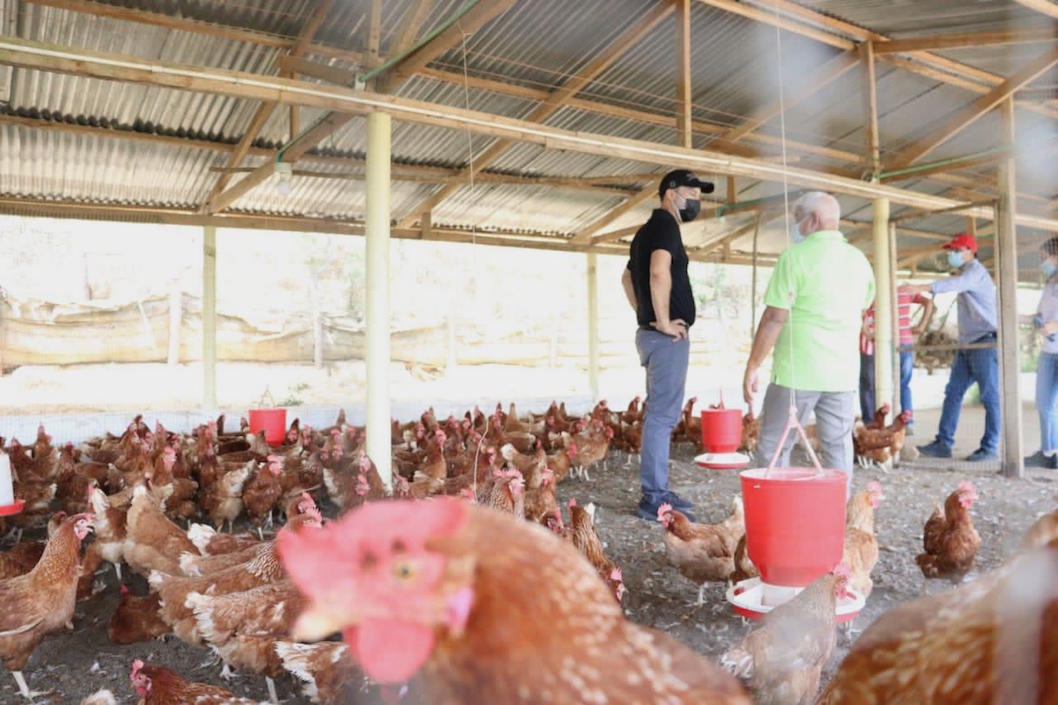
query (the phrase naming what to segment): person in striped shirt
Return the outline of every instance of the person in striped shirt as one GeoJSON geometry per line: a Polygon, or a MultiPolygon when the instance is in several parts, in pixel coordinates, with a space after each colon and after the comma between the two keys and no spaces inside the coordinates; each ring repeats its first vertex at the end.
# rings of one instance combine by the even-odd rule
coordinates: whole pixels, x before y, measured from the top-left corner
{"type": "MultiPolygon", "coordinates": [[[[916,337],[922,333],[932,316],[934,304],[932,298],[911,291],[906,287],[899,287],[898,294],[900,361],[900,390],[901,412],[913,410],[910,385],[913,367],[913,353],[910,348],[916,337]],[[922,314],[917,324],[912,325],[913,312],[912,307],[918,305],[922,306],[922,314]]],[[[872,419],[877,408],[875,396],[874,341],[874,304],[864,313],[863,326],[860,336],[860,381],[859,394],[862,418],[866,421],[872,419]]]]}

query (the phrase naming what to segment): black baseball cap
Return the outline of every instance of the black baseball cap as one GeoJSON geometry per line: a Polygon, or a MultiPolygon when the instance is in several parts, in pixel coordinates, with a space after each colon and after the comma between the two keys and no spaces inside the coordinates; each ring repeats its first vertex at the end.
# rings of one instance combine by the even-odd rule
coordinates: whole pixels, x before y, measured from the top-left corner
{"type": "Polygon", "coordinates": [[[658,191],[659,195],[663,197],[666,190],[683,186],[700,188],[703,193],[712,193],[715,188],[714,184],[710,182],[701,180],[691,171],[684,169],[677,169],[666,174],[660,182],[658,191]]]}

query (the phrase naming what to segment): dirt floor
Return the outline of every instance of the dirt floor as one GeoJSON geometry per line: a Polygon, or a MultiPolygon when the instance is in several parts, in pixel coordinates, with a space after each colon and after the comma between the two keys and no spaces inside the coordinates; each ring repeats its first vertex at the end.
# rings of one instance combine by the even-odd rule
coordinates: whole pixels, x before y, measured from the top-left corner
{"type": "MultiPolygon", "coordinates": [[[[997,476],[994,468],[945,463],[898,468],[889,473],[858,470],[854,479],[857,491],[875,477],[883,484],[886,497],[875,516],[882,556],[874,572],[875,588],[866,608],[853,626],[859,631],[894,604],[922,595],[952,588],[946,581],[924,581],[913,559],[921,546],[922,527],[931,509],[966,478],[977,484],[980,498],[971,513],[983,540],[974,574],[992,570],[1008,557],[1023,531],[1041,514],[1055,508],[1052,496],[1058,489],[1058,472],[1035,470],[1024,480],[1010,480],[997,476]]],[[[724,599],[724,585],[709,586],[704,606],[695,606],[698,588],[665,562],[661,525],[635,518],[631,512],[640,495],[636,468],[621,454],[611,453],[608,469],[593,470],[590,481],[569,479],[559,487],[560,499],[597,504],[597,526],[611,556],[621,565],[628,591],[624,602],[629,619],[667,632],[696,650],[715,658],[737,642],[751,627],[734,614],[724,599]]],[[[174,638],[125,647],[109,644],[105,626],[119,598],[113,571],[99,574],[107,589],[93,600],[78,606],[74,632],[50,636],[34,653],[25,671],[32,689],[55,691],[41,701],[76,705],[85,696],[103,687],[111,688],[121,704],[137,702],[127,678],[132,658],[161,663],[194,680],[224,685],[208,649],[188,647],[174,638]]],[[[672,488],[695,503],[700,521],[719,521],[727,515],[732,497],[739,489],[737,471],[704,471],[693,465],[691,447],[682,445],[674,450],[671,474],[672,488]]],[[[266,699],[264,678],[239,675],[226,685],[241,696],[266,699]]],[[[277,680],[278,695],[286,703],[308,703],[288,676],[277,680]]],[[[0,704],[20,702],[13,678],[0,676],[0,704]]],[[[842,638],[828,670],[832,673],[848,648],[842,638]]],[[[922,433],[912,441],[927,443],[922,433]]]]}

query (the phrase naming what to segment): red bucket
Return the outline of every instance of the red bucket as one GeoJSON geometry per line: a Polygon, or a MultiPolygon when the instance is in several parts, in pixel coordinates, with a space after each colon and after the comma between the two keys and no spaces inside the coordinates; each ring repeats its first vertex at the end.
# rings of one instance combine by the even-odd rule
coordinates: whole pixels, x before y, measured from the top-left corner
{"type": "Polygon", "coordinates": [[[707,452],[719,454],[736,452],[741,444],[742,426],[742,413],[737,409],[727,409],[722,407],[706,409],[701,412],[701,424],[702,442],[707,452]]]}
{"type": "Polygon", "coordinates": [[[744,504],[748,555],[759,570],[763,581],[773,585],[804,587],[832,569],[842,559],[846,516],[846,473],[829,469],[820,474],[815,468],[773,468],[769,474],[766,468],[747,470],[740,474],[744,504]]]}
{"type": "Polygon", "coordinates": [[[249,410],[249,424],[251,433],[256,434],[264,430],[266,442],[275,447],[282,445],[286,434],[286,408],[266,408],[249,410]]]}

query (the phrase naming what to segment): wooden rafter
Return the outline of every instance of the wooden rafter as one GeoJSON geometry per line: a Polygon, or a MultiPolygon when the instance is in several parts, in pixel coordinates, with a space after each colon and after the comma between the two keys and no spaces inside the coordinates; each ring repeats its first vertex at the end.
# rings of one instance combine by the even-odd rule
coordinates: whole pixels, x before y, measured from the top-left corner
{"type": "Polygon", "coordinates": [[[959,33],[949,33],[904,39],[897,39],[879,43],[875,50],[876,54],[906,53],[920,51],[942,50],[990,45],[1004,45],[1051,41],[1058,39],[1058,30],[1053,26],[1039,26],[990,31],[959,33]]]}
{"type": "MultiPolygon", "coordinates": [[[[393,65],[390,70],[395,72],[412,73],[462,40],[463,32],[472,33],[507,9],[516,0],[480,0],[456,23],[446,28],[430,41],[423,44],[393,65]]],[[[281,155],[281,161],[291,163],[296,162],[303,154],[337,131],[353,118],[353,114],[331,111],[318,121],[314,127],[301,134],[285,148],[281,155]]],[[[211,203],[212,212],[223,210],[254,188],[268,179],[274,171],[275,164],[264,164],[234,187],[217,195],[211,203]]]]}
{"type": "MultiPolygon", "coordinates": [[[[289,49],[293,38],[210,22],[131,8],[113,4],[88,0],[24,0],[29,3],[85,14],[148,25],[236,41],[241,41],[281,49],[289,49]]],[[[363,60],[359,52],[311,42],[305,49],[305,53],[359,63],[363,60]]]]}
{"type": "MultiPolygon", "coordinates": [[[[258,136],[277,106],[276,101],[261,101],[251,121],[227,163],[226,167],[236,167],[241,164],[253,142],[258,136]]],[[[333,4],[333,0],[319,0],[316,7],[302,28],[296,40],[291,44],[289,56],[298,56],[305,51],[333,4]]],[[[223,192],[232,174],[223,171],[218,177],[202,208],[205,213],[217,212],[213,202],[223,192]]],[[[295,114],[298,106],[291,106],[291,116],[295,114]]]]}
{"type": "Polygon", "coordinates": [[[869,40],[860,45],[860,54],[862,73],[862,85],[861,92],[863,97],[865,150],[865,165],[871,175],[876,177],[880,169],[880,142],[878,122],[877,86],[875,68],[874,42],[869,40]]]}
{"type": "Polygon", "coordinates": [[[691,62],[691,0],[677,0],[676,33],[676,57],[677,75],[676,88],[677,108],[676,123],[679,142],[682,146],[689,148],[693,146],[692,110],[693,104],[691,62]]]}
{"type": "MultiPolygon", "coordinates": [[[[499,115],[365,91],[329,87],[324,90],[318,84],[223,69],[189,66],[116,54],[84,50],[4,37],[0,39],[0,63],[31,69],[263,100],[276,100],[343,112],[364,113],[381,110],[391,114],[395,120],[469,130],[473,133],[513,139],[558,150],[616,158],[664,168],[683,166],[705,173],[720,173],[770,181],[785,180],[793,186],[867,198],[884,197],[897,204],[937,209],[958,204],[949,198],[828,174],[816,170],[778,164],[765,160],[730,156],[705,149],[691,150],[661,143],[567,130],[499,115]]],[[[1058,219],[1022,213],[1017,215],[1017,225],[1058,232],[1058,219]]],[[[978,209],[969,214],[987,220],[995,218],[990,209],[978,209]]]]}
{"type": "MultiPolygon", "coordinates": [[[[603,51],[552,93],[524,119],[530,122],[542,122],[552,115],[573,96],[604,71],[662,21],[674,12],[675,6],[672,0],[663,0],[610,43],[603,51]]],[[[411,209],[407,214],[398,220],[398,227],[410,227],[422,213],[430,211],[464,185],[461,181],[448,184],[411,209]]],[[[486,167],[502,155],[514,142],[510,140],[499,140],[473,159],[473,167],[467,166],[468,172],[475,172],[486,167]]]]}
{"type": "MultiPolygon", "coordinates": [[[[433,5],[433,0],[418,0],[416,4],[407,10],[397,31],[397,37],[390,53],[395,56],[405,51],[413,45],[433,5]]],[[[397,79],[390,73],[381,77],[377,84],[377,91],[385,93],[390,92],[397,79]]]]}
{"type": "MultiPolygon", "coordinates": [[[[626,214],[634,210],[651,198],[657,198],[657,183],[652,183],[640,189],[636,194],[629,197],[607,213],[576,233],[570,240],[571,247],[586,246],[594,241],[593,236],[601,230],[626,214]]],[[[661,177],[662,173],[658,172],[657,178],[661,177]]]]}
{"type": "MultiPolygon", "coordinates": [[[[878,44],[889,41],[889,37],[803,6],[791,0],[757,0],[756,6],[734,0],[700,0],[705,3],[745,17],[785,29],[841,49],[850,49],[858,42],[873,40],[878,44]]],[[[989,87],[1003,83],[1004,78],[946,57],[925,51],[915,51],[904,54],[888,54],[878,56],[887,62],[936,81],[978,92],[987,92],[989,87]]],[[[1019,106],[1052,117],[1058,117],[1058,109],[1050,106],[1019,102],[1019,106]]]]}
{"type": "Polygon", "coordinates": [[[857,65],[860,57],[855,49],[849,49],[831,59],[801,81],[801,88],[784,97],[781,101],[777,99],[754,113],[751,117],[722,134],[719,139],[726,142],[734,142],[741,139],[784,111],[788,110],[804,101],[857,65]]]}
{"type": "Polygon", "coordinates": [[[1058,4],[1049,0],[1015,0],[1020,4],[1042,14],[1052,18],[1058,19],[1058,4]]]}
{"type": "Polygon", "coordinates": [[[1038,58],[1019,70],[1004,82],[958,111],[942,124],[900,151],[893,158],[889,168],[900,168],[911,164],[932,151],[1012,95],[1019,88],[1034,80],[1058,63],[1058,45],[1055,45],[1038,58]]]}

